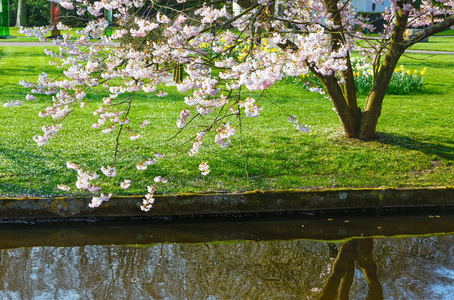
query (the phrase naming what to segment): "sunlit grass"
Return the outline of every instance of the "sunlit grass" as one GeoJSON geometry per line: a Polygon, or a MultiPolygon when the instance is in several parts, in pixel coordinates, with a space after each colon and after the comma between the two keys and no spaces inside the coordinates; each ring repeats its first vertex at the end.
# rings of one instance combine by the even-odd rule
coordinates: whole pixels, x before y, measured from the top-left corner
{"type": "Polygon", "coordinates": [[[447,29],[443,31],[436,34],[434,35],[441,36],[454,36],[454,30],[452,29],[447,29]]]}
{"type": "MultiPolygon", "coordinates": [[[[200,154],[192,159],[186,155],[187,148],[182,148],[183,155],[163,160],[144,171],[135,170],[136,157],[132,155],[123,155],[119,161],[119,166],[131,166],[119,172],[117,180],[130,179],[134,182],[129,190],[121,190],[116,181],[108,180],[104,183],[105,190],[118,194],[145,194],[155,175],[168,175],[169,183],[159,187],[158,193],[169,193],[199,191],[240,191],[262,189],[393,186],[394,187],[454,185],[453,167],[454,157],[454,88],[454,59],[450,56],[412,55],[403,58],[400,63],[411,69],[427,68],[423,89],[419,93],[387,96],[377,129],[380,139],[367,142],[344,138],[338,120],[329,100],[318,94],[311,93],[285,83],[278,84],[270,89],[272,101],[260,101],[264,108],[259,118],[244,118],[240,129],[237,122],[238,132],[230,147],[223,149],[213,143],[214,135],[207,136],[200,154]],[[311,133],[301,134],[287,120],[287,115],[284,111],[297,116],[301,123],[311,126],[311,133]],[[207,161],[212,172],[206,177],[201,175],[198,166],[201,161],[207,161]]],[[[75,172],[66,168],[66,162],[85,163],[87,167],[95,169],[113,162],[114,136],[102,134],[89,128],[98,119],[90,112],[101,104],[101,93],[91,93],[88,108],[77,111],[65,120],[63,130],[45,146],[39,148],[32,140],[33,136],[42,134],[41,127],[52,121],[39,118],[37,114],[52,102],[43,96],[20,107],[6,108],[0,105],[0,195],[64,195],[54,187],[60,183],[70,184],[76,180],[75,172]]],[[[152,156],[155,150],[170,154],[175,152],[166,141],[178,131],[175,124],[181,109],[186,106],[174,87],[161,87],[169,92],[170,98],[139,95],[132,108],[137,121],[149,116],[152,124],[144,129],[139,144],[151,150],[139,150],[137,155],[152,156]]],[[[47,58],[42,55],[43,48],[13,47],[0,47],[0,104],[6,101],[24,99],[28,91],[17,84],[20,79],[33,80],[40,72],[47,71],[54,75],[58,72],[46,64],[47,58]]],[[[186,137],[182,135],[172,140],[171,146],[180,147],[186,137]]],[[[80,194],[73,185],[70,194],[80,194]]],[[[364,102],[366,97],[360,97],[360,103],[364,102]]]]}
{"type": "Polygon", "coordinates": [[[428,42],[421,42],[417,43],[409,48],[411,50],[417,50],[438,51],[444,51],[453,52],[454,50],[454,37],[445,37],[431,36],[433,37],[429,37],[428,42]]]}
{"type": "MultiPolygon", "coordinates": [[[[410,47],[409,50],[418,50],[433,51],[454,52],[454,36],[432,36],[428,38],[428,42],[419,42],[410,47]]],[[[367,48],[372,44],[379,43],[380,40],[376,40],[368,41],[360,40],[362,41],[358,41],[358,45],[367,48]]],[[[373,35],[375,37],[379,36],[373,35]]]]}

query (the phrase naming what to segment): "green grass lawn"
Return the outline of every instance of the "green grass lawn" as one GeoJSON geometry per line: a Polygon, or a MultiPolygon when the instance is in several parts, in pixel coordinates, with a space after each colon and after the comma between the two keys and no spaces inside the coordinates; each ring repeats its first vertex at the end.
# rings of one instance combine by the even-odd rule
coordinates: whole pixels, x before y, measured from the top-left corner
{"type": "MultiPolygon", "coordinates": [[[[454,52],[454,36],[433,36],[429,37],[428,42],[420,42],[415,44],[408,49],[412,50],[416,50],[437,51],[441,51],[454,52]]],[[[369,42],[361,41],[359,43],[362,47],[366,47],[370,46],[369,42]]],[[[374,42],[376,41],[371,41],[374,42]]]]}
{"type": "Polygon", "coordinates": [[[414,45],[409,48],[409,49],[414,50],[420,50],[439,51],[443,51],[454,52],[454,37],[444,37],[432,36],[431,38],[430,36],[428,42],[421,42],[414,45]]]}
{"type": "MultiPolygon", "coordinates": [[[[0,42],[39,42],[39,39],[34,37],[28,37],[24,34],[19,33],[19,28],[17,27],[10,27],[9,30],[9,35],[14,37],[15,38],[5,39],[0,39],[0,42]]],[[[73,35],[73,40],[81,35],[76,34],[76,30],[81,29],[83,28],[73,28],[71,32],[73,35]]]]}
{"type": "MultiPolygon", "coordinates": [[[[185,154],[165,159],[143,171],[135,170],[135,156],[123,155],[118,164],[126,168],[117,175],[117,180],[130,179],[134,182],[129,190],[120,190],[118,182],[108,179],[102,187],[118,195],[145,194],[147,185],[151,185],[155,175],[167,175],[169,183],[159,187],[158,193],[170,193],[200,191],[240,191],[260,189],[351,187],[417,187],[454,185],[453,165],[454,161],[454,56],[412,54],[403,56],[401,63],[410,69],[427,67],[424,89],[417,94],[387,96],[377,130],[380,135],[380,140],[365,142],[343,137],[338,119],[329,100],[318,94],[311,93],[286,83],[280,83],[270,89],[275,105],[268,101],[260,102],[265,107],[258,118],[246,118],[230,147],[223,149],[213,143],[214,135],[204,138],[204,146],[197,157],[191,158],[185,154]],[[312,130],[307,134],[300,134],[287,120],[287,116],[282,109],[296,116],[304,124],[308,124],[312,130]],[[202,161],[207,161],[212,172],[206,177],[201,175],[197,165],[202,161]]],[[[60,183],[69,184],[76,181],[76,172],[66,169],[65,162],[85,163],[87,167],[97,169],[113,161],[114,136],[101,134],[90,127],[98,119],[90,112],[101,104],[102,92],[93,92],[90,96],[89,109],[79,110],[65,120],[61,133],[43,147],[38,147],[32,138],[42,134],[41,127],[49,124],[50,120],[38,117],[38,112],[50,105],[51,100],[41,96],[34,102],[27,102],[23,106],[8,108],[0,107],[0,195],[7,196],[38,195],[45,196],[66,194],[54,188],[60,183]]],[[[140,95],[133,104],[134,121],[150,116],[151,125],[144,129],[139,143],[151,150],[139,150],[137,155],[148,158],[157,150],[171,155],[185,140],[185,135],[179,136],[168,145],[167,140],[177,132],[175,124],[181,109],[185,107],[182,96],[172,87],[163,87],[172,96],[167,98],[140,95]]],[[[54,68],[47,65],[40,47],[0,47],[0,104],[6,101],[24,99],[28,91],[17,84],[21,79],[32,80],[43,71],[58,74],[54,68]]],[[[72,184],[71,195],[83,195],[72,184]]]]}
{"type": "MultiPolygon", "coordinates": [[[[437,36],[454,36],[454,30],[450,29],[447,29],[443,31],[436,34],[434,35],[437,36]]],[[[377,33],[370,33],[369,35],[372,36],[377,37],[381,36],[377,33]]]]}
{"type": "Polygon", "coordinates": [[[447,29],[443,31],[436,34],[434,35],[441,36],[454,36],[454,30],[450,29],[447,29]]]}

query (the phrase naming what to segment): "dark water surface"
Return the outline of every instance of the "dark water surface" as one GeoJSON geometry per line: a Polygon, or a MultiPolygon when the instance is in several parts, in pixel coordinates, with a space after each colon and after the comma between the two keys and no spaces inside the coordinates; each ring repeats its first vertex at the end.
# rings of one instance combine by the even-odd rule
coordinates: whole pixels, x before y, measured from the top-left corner
{"type": "Polygon", "coordinates": [[[332,215],[317,217],[303,216],[254,218],[184,222],[147,221],[115,223],[77,224],[0,225],[0,299],[331,299],[346,295],[353,299],[454,299],[454,213],[445,211],[402,215],[357,216],[349,218],[332,215]]]}

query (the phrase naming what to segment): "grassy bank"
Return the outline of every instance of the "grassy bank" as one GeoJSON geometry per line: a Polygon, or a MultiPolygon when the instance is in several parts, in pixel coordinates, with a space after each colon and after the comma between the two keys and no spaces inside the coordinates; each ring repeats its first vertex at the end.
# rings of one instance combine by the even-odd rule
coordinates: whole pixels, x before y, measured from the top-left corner
{"type": "MultiPolygon", "coordinates": [[[[267,101],[260,103],[265,107],[258,118],[247,118],[242,125],[242,139],[238,132],[230,147],[223,149],[213,143],[213,135],[206,138],[200,154],[194,158],[183,155],[163,160],[146,171],[136,171],[133,166],[118,173],[118,179],[131,179],[133,183],[129,190],[121,190],[116,182],[107,180],[104,190],[119,194],[146,194],[144,187],[151,184],[155,175],[167,175],[169,183],[158,188],[160,193],[199,191],[238,191],[262,189],[349,187],[394,187],[454,185],[454,108],[454,56],[412,54],[404,57],[400,62],[410,69],[427,67],[424,89],[417,94],[387,96],[377,130],[380,134],[380,140],[365,142],[344,138],[336,115],[329,100],[320,95],[305,91],[286,83],[281,83],[270,89],[275,105],[267,101]],[[307,134],[300,134],[287,120],[287,116],[282,109],[296,115],[303,124],[308,124],[312,130],[307,134]],[[212,172],[207,177],[201,176],[197,166],[202,161],[207,161],[212,172]]],[[[41,127],[49,124],[50,120],[38,118],[38,112],[49,106],[50,100],[43,97],[22,106],[7,108],[0,106],[0,195],[65,195],[54,187],[60,183],[68,184],[76,180],[76,174],[64,166],[68,160],[77,163],[86,162],[91,168],[98,168],[111,162],[113,158],[114,136],[102,134],[89,128],[97,119],[90,111],[101,104],[102,93],[91,93],[89,109],[79,110],[65,121],[62,131],[45,146],[39,148],[31,138],[42,134],[41,127]]],[[[152,151],[161,151],[169,154],[173,151],[165,141],[176,133],[175,123],[180,110],[185,107],[182,96],[177,93],[174,87],[164,87],[171,96],[166,98],[139,96],[132,109],[137,120],[150,116],[151,125],[144,129],[140,143],[154,150],[138,154],[150,156],[152,151]]],[[[23,99],[28,91],[17,84],[22,79],[31,80],[44,71],[56,72],[48,66],[40,48],[12,47],[0,47],[0,102],[23,99]]],[[[119,164],[125,166],[136,158],[124,155],[119,164]]],[[[171,142],[174,147],[179,147],[185,138],[179,136],[171,142]]],[[[71,193],[79,193],[72,185],[71,193]]]]}

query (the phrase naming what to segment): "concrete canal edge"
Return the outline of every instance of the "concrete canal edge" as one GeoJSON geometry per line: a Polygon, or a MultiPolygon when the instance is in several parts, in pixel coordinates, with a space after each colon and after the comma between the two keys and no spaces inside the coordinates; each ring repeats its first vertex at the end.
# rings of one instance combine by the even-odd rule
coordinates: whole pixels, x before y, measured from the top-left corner
{"type": "Polygon", "coordinates": [[[6,223],[24,220],[76,220],[112,218],[158,217],[220,215],[226,215],[264,213],[301,212],[367,210],[435,208],[437,207],[454,208],[454,187],[436,187],[432,188],[379,188],[345,189],[252,191],[241,193],[199,193],[156,196],[156,200],[150,212],[144,212],[139,209],[144,196],[113,197],[98,208],[88,208],[91,198],[56,197],[52,198],[0,198],[0,223],[6,223]]]}

